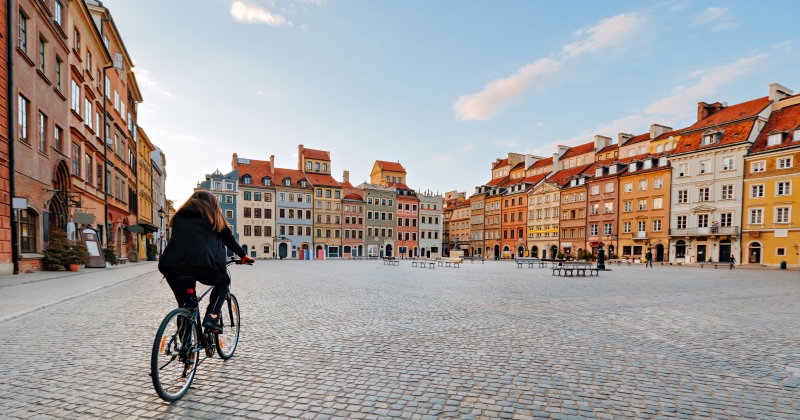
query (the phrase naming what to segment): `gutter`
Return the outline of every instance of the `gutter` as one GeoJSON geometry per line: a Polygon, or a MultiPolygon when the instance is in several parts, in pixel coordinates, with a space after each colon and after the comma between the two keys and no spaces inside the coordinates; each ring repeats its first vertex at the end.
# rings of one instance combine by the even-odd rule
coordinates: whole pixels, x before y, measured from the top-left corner
{"type": "Polygon", "coordinates": [[[16,211],[13,206],[13,199],[15,195],[15,161],[14,157],[15,135],[15,105],[14,96],[13,50],[13,37],[11,36],[13,17],[13,0],[6,0],[7,13],[6,20],[6,32],[7,52],[6,61],[8,76],[7,94],[8,110],[8,160],[9,170],[10,198],[9,202],[11,233],[13,274],[19,274],[19,249],[17,233],[17,228],[16,211]]]}

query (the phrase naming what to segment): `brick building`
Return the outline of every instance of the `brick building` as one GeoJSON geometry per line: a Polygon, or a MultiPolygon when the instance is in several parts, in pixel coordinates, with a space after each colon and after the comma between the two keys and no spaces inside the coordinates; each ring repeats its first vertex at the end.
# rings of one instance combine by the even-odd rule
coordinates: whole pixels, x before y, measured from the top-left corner
{"type": "MultiPolygon", "coordinates": [[[[0,59],[2,63],[0,67],[0,275],[14,274],[14,266],[12,248],[12,236],[16,233],[12,231],[11,204],[11,171],[9,165],[10,151],[9,142],[13,135],[11,123],[13,118],[8,107],[9,82],[8,75],[8,70],[5,59],[13,57],[17,52],[9,51],[4,39],[0,44],[0,59]]],[[[7,28],[7,2],[3,2],[0,6],[0,27],[7,28]]]]}

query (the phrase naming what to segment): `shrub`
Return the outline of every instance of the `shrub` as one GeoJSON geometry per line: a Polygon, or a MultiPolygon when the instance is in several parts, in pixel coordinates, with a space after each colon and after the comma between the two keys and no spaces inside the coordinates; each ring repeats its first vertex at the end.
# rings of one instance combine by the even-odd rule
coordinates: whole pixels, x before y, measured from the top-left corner
{"type": "Polygon", "coordinates": [[[70,252],[69,240],[67,239],[66,232],[62,230],[52,230],[50,233],[49,244],[48,248],[43,251],[44,257],[45,255],[44,264],[46,269],[54,271],[65,270],[67,265],[69,264],[71,251],[70,252]]]}
{"type": "Polygon", "coordinates": [[[563,252],[558,252],[557,255],[557,259],[564,259],[564,255],[563,252]]]}
{"type": "Polygon", "coordinates": [[[112,265],[116,265],[119,263],[113,243],[109,242],[108,246],[103,249],[105,261],[111,264],[112,265]]]}

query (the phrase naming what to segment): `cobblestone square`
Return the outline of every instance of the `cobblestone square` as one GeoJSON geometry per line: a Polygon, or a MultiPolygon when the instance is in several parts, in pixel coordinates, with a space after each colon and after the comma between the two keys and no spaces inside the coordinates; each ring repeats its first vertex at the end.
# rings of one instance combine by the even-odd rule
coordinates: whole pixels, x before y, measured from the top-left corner
{"type": "Polygon", "coordinates": [[[679,267],[615,267],[597,277],[558,278],[547,269],[518,269],[511,262],[468,263],[460,268],[417,269],[404,260],[399,267],[385,266],[378,261],[259,261],[254,267],[234,267],[232,290],[240,301],[243,325],[240,344],[234,357],[224,363],[216,357],[202,362],[192,387],[183,399],[170,405],[157,398],[149,378],[151,341],[162,318],[174,305],[168,286],[157,274],[150,274],[1,323],[3,357],[0,362],[0,416],[10,418],[191,418],[326,419],[433,418],[504,419],[650,418],[665,419],[725,418],[800,419],[800,276],[797,271],[721,270],[679,267]]]}

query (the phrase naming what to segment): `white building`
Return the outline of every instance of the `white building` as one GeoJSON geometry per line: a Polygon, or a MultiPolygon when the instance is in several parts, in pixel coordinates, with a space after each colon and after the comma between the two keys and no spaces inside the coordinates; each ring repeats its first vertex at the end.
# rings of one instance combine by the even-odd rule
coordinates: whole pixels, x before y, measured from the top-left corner
{"type": "Polygon", "coordinates": [[[168,208],[165,189],[166,171],[166,163],[165,156],[162,150],[155,146],[155,150],[151,154],[151,163],[152,175],[151,179],[152,197],[152,211],[151,220],[153,220],[153,224],[159,227],[159,231],[153,234],[156,238],[160,238],[160,244],[156,240],[155,243],[159,246],[159,250],[163,250],[166,245],[166,236],[165,231],[168,221],[166,214],[168,208]],[[159,210],[164,211],[160,216],[159,210]]]}
{"type": "Polygon", "coordinates": [[[442,212],[443,195],[428,192],[416,195],[420,201],[419,224],[419,242],[420,256],[424,258],[441,258],[441,252],[443,221],[442,212]]]}

